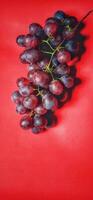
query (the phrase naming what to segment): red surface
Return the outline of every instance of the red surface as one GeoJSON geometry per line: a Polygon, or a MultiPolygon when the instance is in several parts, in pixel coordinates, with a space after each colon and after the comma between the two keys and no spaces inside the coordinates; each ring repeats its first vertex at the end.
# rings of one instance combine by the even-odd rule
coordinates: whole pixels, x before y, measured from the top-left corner
{"type": "Polygon", "coordinates": [[[43,24],[45,19],[50,16],[58,9],[62,9],[70,14],[75,15],[80,19],[89,9],[93,8],[93,0],[78,0],[74,1],[68,0],[65,1],[61,0],[49,0],[45,1],[41,0],[38,1],[34,0],[28,1],[2,1],[0,12],[0,80],[0,154],[0,200],[93,200],[93,22],[93,14],[86,21],[86,26],[83,31],[83,34],[89,36],[85,43],[87,49],[81,60],[77,65],[78,71],[76,75],[82,79],[82,84],[75,89],[71,101],[66,104],[62,109],[57,111],[56,114],[59,120],[58,125],[54,128],[50,129],[46,133],[38,135],[33,135],[30,131],[24,132],[19,126],[19,121],[20,117],[15,113],[15,107],[10,98],[11,93],[16,87],[16,80],[17,78],[26,74],[26,67],[18,62],[18,57],[22,49],[17,47],[15,40],[16,36],[21,33],[26,33],[28,29],[28,24],[32,22],[38,22],[43,24]]]}

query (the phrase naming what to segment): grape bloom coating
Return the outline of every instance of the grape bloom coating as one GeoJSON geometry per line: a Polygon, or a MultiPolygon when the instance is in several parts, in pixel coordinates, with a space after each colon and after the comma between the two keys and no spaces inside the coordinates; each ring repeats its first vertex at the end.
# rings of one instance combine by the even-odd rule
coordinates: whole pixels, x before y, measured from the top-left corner
{"type": "Polygon", "coordinates": [[[56,122],[55,118],[54,111],[63,106],[68,99],[70,92],[72,92],[74,87],[76,84],[76,73],[72,73],[72,68],[70,62],[76,57],[80,56],[80,51],[82,47],[80,37],[80,32],[79,27],[83,22],[87,16],[91,14],[93,10],[89,11],[79,22],[75,16],[71,16],[68,14],[60,10],[55,12],[53,16],[46,19],[44,27],[37,23],[31,23],[29,26],[27,35],[22,34],[17,37],[16,41],[17,45],[23,48],[23,52],[19,56],[20,62],[27,65],[27,76],[18,78],[16,82],[17,88],[11,95],[11,99],[16,105],[16,112],[22,116],[20,123],[20,127],[26,130],[31,129],[33,134],[37,134],[46,130],[51,126],[54,126],[56,122]]]}

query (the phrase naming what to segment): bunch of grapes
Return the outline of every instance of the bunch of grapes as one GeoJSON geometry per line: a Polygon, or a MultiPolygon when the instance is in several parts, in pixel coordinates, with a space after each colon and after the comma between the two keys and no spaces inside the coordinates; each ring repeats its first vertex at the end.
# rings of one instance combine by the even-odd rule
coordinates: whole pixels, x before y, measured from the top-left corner
{"type": "Polygon", "coordinates": [[[47,129],[51,125],[52,127],[55,123],[55,119],[54,112],[57,109],[67,100],[69,91],[74,87],[76,77],[71,75],[71,68],[70,64],[72,59],[78,56],[80,49],[80,42],[78,38],[79,30],[78,28],[80,24],[86,16],[79,22],[74,16],[70,16],[66,14],[62,11],[57,11],[53,17],[48,18],[45,22],[45,26],[43,27],[37,23],[33,23],[29,25],[29,33],[26,35],[19,35],[16,40],[17,44],[24,49],[19,58],[22,63],[27,64],[27,77],[22,77],[18,78],[16,83],[18,88],[17,90],[13,92],[11,97],[13,102],[16,104],[16,113],[23,115],[20,121],[20,126],[24,129],[32,129],[32,133],[39,133],[47,129]],[[50,115],[50,121],[48,115],[50,115]]]}

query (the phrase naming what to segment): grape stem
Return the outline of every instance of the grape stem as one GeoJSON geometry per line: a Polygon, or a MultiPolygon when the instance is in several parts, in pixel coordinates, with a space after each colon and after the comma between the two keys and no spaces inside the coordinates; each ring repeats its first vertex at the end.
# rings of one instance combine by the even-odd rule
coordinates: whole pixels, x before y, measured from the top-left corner
{"type": "Polygon", "coordinates": [[[78,28],[81,23],[93,12],[93,10],[90,10],[79,22],[75,27],[73,30],[74,31],[78,28]]]}
{"type": "Polygon", "coordinates": [[[51,56],[52,52],[44,51],[43,51],[41,50],[42,53],[50,54],[51,56]]]}
{"type": "Polygon", "coordinates": [[[51,49],[53,51],[54,51],[54,47],[53,49],[52,47],[49,42],[48,43],[49,37],[48,40],[43,40],[42,43],[46,43],[51,49]]]}

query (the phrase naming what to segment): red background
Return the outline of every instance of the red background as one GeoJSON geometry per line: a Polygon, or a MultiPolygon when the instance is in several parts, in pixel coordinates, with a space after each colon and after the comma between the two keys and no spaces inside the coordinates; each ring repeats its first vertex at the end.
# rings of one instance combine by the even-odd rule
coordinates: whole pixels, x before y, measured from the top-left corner
{"type": "Polygon", "coordinates": [[[31,131],[24,132],[19,126],[19,121],[20,117],[15,113],[15,107],[10,98],[11,93],[16,89],[16,79],[21,76],[26,75],[26,66],[20,64],[18,57],[22,49],[17,47],[15,40],[17,34],[26,33],[28,29],[28,25],[32,22],[37,22],[43,25],[45,19],[53,14],[56,10],[61,9],[72,15],[74,15],[79,19],[86,14],[89,10],[93,8],[93,0],[65,0],[51,0],[42,1],[44,0],[16,1],[5,1],[3,0],[1,5],[0,14],[0,79],[0,200],[76,200],[93,200],[93,22],[93,14],[86,21],[86,26],[82,32],[85,35],[89,36],[85,43],[86,51],[81,60],[77,65],[78,71],[76,75],[82,79],[82,84],[77,87],[74,91],[72,99],[60,110],[57,111],[56,114],[59,120],[57,126],[49,130],[43,134],[35,135],[31,134],[31,131]]]}

